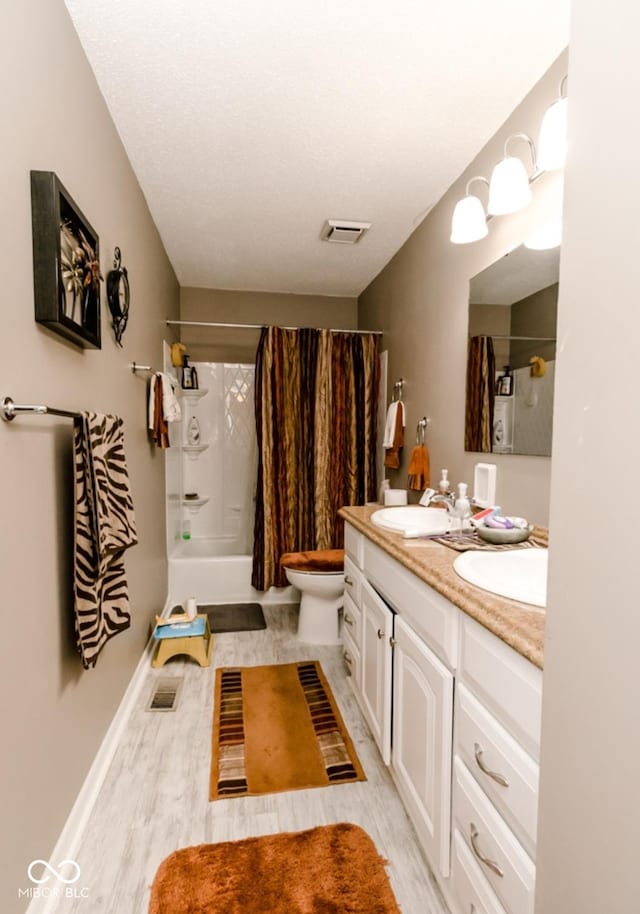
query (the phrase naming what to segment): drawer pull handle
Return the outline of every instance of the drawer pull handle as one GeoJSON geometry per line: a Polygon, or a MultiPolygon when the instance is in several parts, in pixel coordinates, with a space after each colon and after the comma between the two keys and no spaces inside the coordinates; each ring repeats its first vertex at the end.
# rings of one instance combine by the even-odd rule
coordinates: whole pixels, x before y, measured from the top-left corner
{"type": "Polygon", "coordinates": [[[394,647],[396,645],[397,641],[392,635],[389,639],[389,643],[391,647],[394,647]]]}
{"type": "Polygon", "coordinates": [[[353,626],[353,621],[349,615],[345,612],[343,617],[346,624],[353,626]]]}
{"type": "Polygon", "coordinates": [[[345,661],[348,665],[352,665],[353,661],[353,660],[350,654],[346,649],[343,653],[343,657],[345,661]]]}
{"type": "Polygon", "coordinates": [[[476,763],[482,772],[502,786],[509,787],[509,782],[505,776],[486,767],[482,759],[483,751],[481,747],[478,743],[474,743],[474,750],[476,763]]]}
{"type": "Polygon", "coordinates": [[[377,630],[377,635],[378,639],[383,639],[384,637],[384,632],[380,629],[377,630]]]}
{"type": "Polygon", "coordinates": [[[479,850],[477,846],[477,840],[479,836],[479,833],[474,823],[470,823],[470,837],[472,849],[476,857],[499,877],[504,877],[504,872],[496,862],[484,856],[479,850]]]}
{"type": "Polygon", "coordinates": [[[348,575],[345,575],[344,580],[345,584],[349,586],[353,586],[354,582],[348,575]]]}

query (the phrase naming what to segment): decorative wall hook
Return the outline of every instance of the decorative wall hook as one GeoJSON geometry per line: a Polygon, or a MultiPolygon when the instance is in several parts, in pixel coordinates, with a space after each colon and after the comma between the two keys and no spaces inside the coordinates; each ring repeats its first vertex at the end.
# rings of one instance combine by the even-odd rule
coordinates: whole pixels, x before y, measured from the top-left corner
{"type": "Polygon", "coordinates": [[[425,416],[420,419],[417,424],[416,435],[416,444],[420,445],[424,445],[425,441],[426,430],[430,422],[429,418],[425,416]]]}
{"type": "Polygon", "coordinates": [[[127,325],[130,303],[130,288],[127,269],[122,265],[120,248],[116,245],[114,252],[113,270],[107,274],[107,298],[112,318],[112,323],[117,344],[122,346],[122,337],[127,325]]]}

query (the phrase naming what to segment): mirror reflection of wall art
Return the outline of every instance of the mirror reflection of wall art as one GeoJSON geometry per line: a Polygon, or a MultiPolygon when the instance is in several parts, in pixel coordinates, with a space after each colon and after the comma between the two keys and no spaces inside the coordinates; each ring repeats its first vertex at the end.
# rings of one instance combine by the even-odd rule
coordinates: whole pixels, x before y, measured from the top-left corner
{"type": "Polygon", "coordinates": [[[100,295],[99,237],[57,177],[53,172],[31,171],[32,221],[34,272],[35,320],[64,337],[85,348],[101,348],[100,295]]]}

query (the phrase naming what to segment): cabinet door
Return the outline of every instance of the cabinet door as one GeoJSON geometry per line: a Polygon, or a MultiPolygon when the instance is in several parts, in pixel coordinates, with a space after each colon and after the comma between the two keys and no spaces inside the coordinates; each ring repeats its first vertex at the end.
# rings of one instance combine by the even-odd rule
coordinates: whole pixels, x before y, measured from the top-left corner
{"type": "Polygon", "coordinates": [[[367,581],[363,579],[361,590],[361,702],[363,711],[384,761],[388,765],[390,761],[391,741],[392,641],[393,630],[393,613],[367,581]]]}
{"type": "Polygon", "coordinates": [[[450,855],[452,727],[453,707],[453,675],[436,656],[401,618],[397,616],[395,627],[393,731],[393,751],[392,768],[397,786],[411,817],[424,850],[431,864],[444,878],[449,875],[450,855]]]}

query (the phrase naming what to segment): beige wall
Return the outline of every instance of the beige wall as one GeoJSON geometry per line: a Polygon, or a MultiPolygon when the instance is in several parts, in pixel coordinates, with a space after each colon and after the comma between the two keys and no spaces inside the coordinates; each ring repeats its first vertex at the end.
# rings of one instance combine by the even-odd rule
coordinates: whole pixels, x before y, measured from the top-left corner
{"type": "MultiPolygon", "coordinates": [[[[488,238],[468,246],[456,246],[449,242],[451,217],[456,201],[464,196],[466,180],[480,173],[488,177],[494,164],[502,157],[504,141],[512,132],[529,132],[536,138],[545,108],[557,97],[559,82],[568,65],[564,54],[436,206],[383,271],[359,298],[359,326],[384,330],[383,348],[389,348],[389,384],[401,376],[406,379],[405,392],[410,440],[418,418],[425,414],[431,418],[428,440],[433,477],[437,483],[440,467],[448,466],[450,480],[473,482],[473,465],[484,457],[464,452],[464,421],[469,279],[519,244],[553,209],[560,181],[558,174],[545,175],[533,185],[534,201],[520,213],[491,220],[488,238]]],[[[491,458],[497,465],[497,500],[505,509],[545,524],[548,519],[550,458],[495,455],[491,458]]],[[[393,486],[405,487],[409,450],[405,447],[401,469],[391,475],[393,486]]]]}
{"type": "Polygon", "coordinates": [[[617,3],[612,11],[599,3],[575,3],[572,12],[571,37],[569,152],[565,188],[564,243],[561,261],[556,399],[551,505],[552,542],[546,632],[536,913],[541,914],[636,914],[640,909],[638,878],[640,803],[639,775],[640,743],[640,584],[636,535],[640,446],[638,419],[638,347],[640,328],[638,252],[640,248],[638,157],[640,126],[635,113],[640,86],[637,52],[640,12],[636,4],[617,3]]]}
{"type": "MultiPolygon", "coordinates": [[[[261,292],[245,292],[192,288],[181,288],[180,303],[182,320],[239,323],[277,324],[284,326],[332,327],[339,329],[355,329],[358,325],[357,300],[352,298],[261,292]]],[[[180,327],[181,339],[187,346],[189,354],[193,360],[253,362],[260,331],[194,327],[180,327]]]]}
{"type": "Polygon", "coordinates": [[[128,553],[127,564],[133,619],[132,629],[108,642],[94,670],[84,672],[73,646],[71,574],[72,560],[71,420],[51,417],[21,418],[0,427],[0,458],[2,489],[1,575],[3,619],[1,645],[2,704],[0,908],[4,913],[24,910],[16,891],[28,884],[25,867],[36,857],[48,858],[140,657],[154,612],[161,608],[166,596],[163,456],[150,449],[145,428],[145,381],[128,371],[131,360],[159,364],[166,316],[178,316],[178,286],[147,207],[61,0],[22,0],[4,5],[0,43],[0,111],[3,126],[0,241],[4,263],[2,290],[3,337],[0,370],[0,397],[11,396],[18,403],[44,403],[61,408],[116,413],[124,418],[126,448],[140,543],[128,553]],[[102,300],[102,351],[82,350],[34,323],[29,169],[51,170],[57,173],[100,236],[102,274],[111,268],[114,245],[120,245],[131,280],[132,307],[123,350],[116,347],[102,300]]]}

